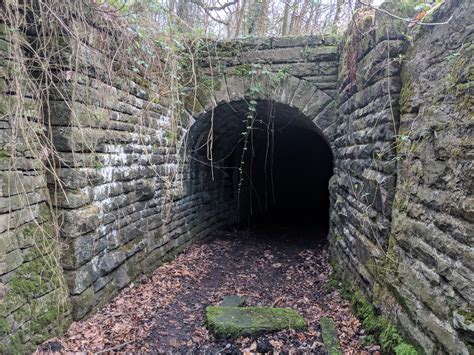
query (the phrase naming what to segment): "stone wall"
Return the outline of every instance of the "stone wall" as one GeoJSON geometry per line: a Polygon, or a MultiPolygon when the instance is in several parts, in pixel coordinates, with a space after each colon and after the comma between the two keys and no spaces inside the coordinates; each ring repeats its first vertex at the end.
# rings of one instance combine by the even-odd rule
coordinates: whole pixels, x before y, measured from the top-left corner
{"type": "MultiPolygon", "coordinates": [[[[60,242],[57,238],[56,227],[51,218],[50,200],[47,186],[46,171],[48,164],[44,150],[36,138],[44,134],[45,128],[41,113],[40,102],[28,81],[33,78],[19,76],[21,72],[18,51],[22,51],[21,42],[10,43],[12,27],[0,22],[0,230],[0,353],[14,352],[19,353],[33,350],[37,344],[60,333],[69,321],[69,305],[67,291],[59,261],[60,242]]],[[[17,32],[15,37],[26,41],[26,37],[17,32]]]]}
{"type": "MultiPolygon", "coordinates": [[[[356,23],[359,29],[350,31],[341,46],[340,79],[338,99],[339,127],[335,153],[336,169],[332,184],[332,211],[330,240],[334,257],[349,279],[355,280],[375,306],[399,326],[410,340],[426,353],[447,353],[466,354],[472,351],[473,260],[472,227],[472,82],[472,5],[467,1],[446,1],[426,22],[445,22],[452,18],[447,25],[407,27],[406,23],[379,14],[364,13],[356,23]]],[[[383,8],[403,16],[411,15],[397,3],[385,2],[383,8]]]]}
{"type": "Polygon", "coordinates": [[[474,33],[472,1],[448,1],[429,20],[433,22],[445,22],[452,16],[450,24],[433,27],[424,27],[414,34],[414,42],[405,55],[402,73],[402,87],[400,101],[401,114],[397,154],[400,158],[398,166],[398,179],[393,214],[391,241],[394,263],[388,276],[390,288],[400,306],[396,311],[396,315],[412,340],[418,343],[428,353],[448,353],[465,354],[474,352],[473,314],[474,296],[474,214],[473,183],[474,173],[472,161],[474,156],[473,115],[473,87],[474,83],[473,48],[474,33]]]}
{"type": "MultiPolygon", "coordinates": [[[[338,120],[335,142],[335,170],[330,186],[332,207],[330,241],[335,255],[340,264],[345,266],[349,274],[357,276],[361,285],[368,288],[372,286],[378,273],[371,269],[374,263],[384,260],[388,248],[392,205],[396,182],[396,136],[399,124],[399,114],[398,99],[401,86],[400,69],[401,63],[397,59],[402,50],[404,43],[402,37],[394,33],[387,37],[380,34],[385,32],[385,28],[381,27],[375,30],[375,26],[380,25],[380,15],[375,16],[371,10],[357,18],[340,46],[341,54],[337,100],[338,120]]],[[[392,30],[391,25],[387,30],[392,30]]]]}
{"type": "MultiPolygon", "coordinates": [[[[63,256],[63,268],[70,292],[73,319],[80,319],[110,300],[119,290],[140,276],[151,272],[161,263],[174,255],[187,244],[229,221],[232,202],[220,197],[220,178],[208,189],[206,172],[192,172],[182,152],[185,129],[179,126],[174,127],[166,99],[158,96],[155,84],[131,71],[117,69],[111,74],[107,66],[110,60],[100,49],[109,39],[91,27],[91,40],[76,47],[66,44],[62,51],[64,58],[73,58],[61,62],[61,72],[57,81],[58,92],[50,94],[49,109],[49,121],[52,127],[53,142],[59,153],[59,166],[56,171],[61,185],[51,184],[50,189],[58,214],[62,238],[69,245],[63,256]]],[[[191,121],[192,117],[184,117],[184,121],[191,121]]]]}

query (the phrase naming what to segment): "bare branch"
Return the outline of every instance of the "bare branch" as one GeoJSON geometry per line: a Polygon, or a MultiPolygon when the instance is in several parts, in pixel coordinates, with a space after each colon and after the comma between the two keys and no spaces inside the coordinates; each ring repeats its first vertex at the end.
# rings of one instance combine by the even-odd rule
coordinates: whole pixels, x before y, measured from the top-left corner
{"type": "Polygon", "coordinates": [[[453,15],[446,21],[444,22],[432,23],[427,22],[423,22],[416,20],[408,18],[404,18],[394,14],[386,10],[376,7],[361,0],[357,0],[359,3],[365,6],[373,9],[400,20],[407,22],[411,24],[415,24],[427,26],[432,26],[449,24],[453,17],[453,15]]]}

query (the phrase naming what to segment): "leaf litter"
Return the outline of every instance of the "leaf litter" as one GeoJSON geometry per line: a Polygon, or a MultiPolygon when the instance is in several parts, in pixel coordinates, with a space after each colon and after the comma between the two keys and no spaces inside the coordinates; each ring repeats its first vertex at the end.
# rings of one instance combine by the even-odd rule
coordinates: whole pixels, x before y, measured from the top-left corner
{"type": "Polygon", "coordinates": [[[158,267],[151,277],[145,278],[124,288],[109,304],[87,319],[73,323],[64,336],[52,339],[38,347],[37,353],[56,351],[93,353],[116,352],[218,353],[223,354],[282,353],[324,353],[319,324],[320,317],[331,317],[335,320],[342,351],[346,354],[378,354],[380,349],[377,345],[363,346],[364,332],[359,321],[351,312],[349,303],[341,298],[338,290],[328,288],[326,284],[332,274],[328,249],[320,233],[312,231],[250,230],[229,229],[216,232],[209,238],[191,245],[173,260],[158,267]],[[205,308],[209,305],[219,305],[225,295],[238,295],[244,297],[248,306],[286,307],[294,309],[302,314],[308,326],[305,331],[286,330],[277,333],[234,339],[215,339],[205,327],[205,308]]]}

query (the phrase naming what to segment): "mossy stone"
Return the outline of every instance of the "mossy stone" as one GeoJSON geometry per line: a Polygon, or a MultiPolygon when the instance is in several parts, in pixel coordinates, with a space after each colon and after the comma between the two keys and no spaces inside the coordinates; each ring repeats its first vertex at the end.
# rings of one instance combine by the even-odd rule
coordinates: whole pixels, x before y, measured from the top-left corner
{"type": "Polygon", "coordinates": [[[323,339],[324,346],[327,354],[332,355],[337,355],[342,354],[334,320],[332,318],[324,317],[320,319],[321,334],[323,339]]]}
{"type": "Polygon", "coordinates": [[[285,308],[257,307],[228,307],[210,306],[206,308],[206,315],[208,327],[218,338],[234,338],[246,335],[254,335],[269,332],[274,332],[287,329],[301,330],[306,328],[306,324],[302,316],[297,312],[291,309],[285,308]]]}

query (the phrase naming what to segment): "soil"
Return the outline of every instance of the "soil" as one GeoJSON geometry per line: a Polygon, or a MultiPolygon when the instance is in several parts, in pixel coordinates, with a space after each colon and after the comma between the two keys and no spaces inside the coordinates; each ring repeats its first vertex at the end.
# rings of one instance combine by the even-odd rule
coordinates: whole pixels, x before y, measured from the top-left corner
{"type": "Polygon", "coordinates": [[[191,245],[174,260],[159,267],[150,278],[126,288],[107,306],[87,320],[73,323],[65,337],[52,339],[40,347],[39,351],[55,350],[100,352],[109,350],[118,351],[144,351],[180,353],[216,353],[225,354],[287,352],[324,353],[319,326],[319,318],[330,317],[335,319],[342,350],[346,353],[378,352],[378,346],[362,347],[363,331],[358,320],[352,315],[348,303],[342,299],[338,291],[325,285],[332,274],[324,233],[309,229],[263,228],[251,230],[231,229],[216,232],[208,239],[191,245]],[[309,327],[304,331],[282,331],[277,333],[234,339],[216,339],[205,328],[205,308],[209,305],[219,305],[225,295],[239,295],[244,297],[248,306],[288,307],[301,312],[309,327]]]}

